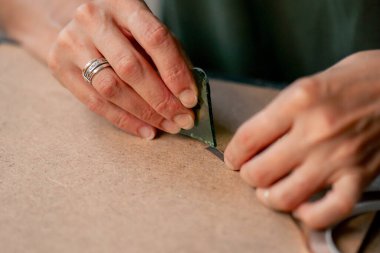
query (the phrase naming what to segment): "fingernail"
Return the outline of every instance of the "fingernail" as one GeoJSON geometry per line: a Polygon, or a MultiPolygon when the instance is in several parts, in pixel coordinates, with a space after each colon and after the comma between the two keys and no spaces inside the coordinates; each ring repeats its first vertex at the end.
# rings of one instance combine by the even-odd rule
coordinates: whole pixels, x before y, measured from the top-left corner
{"type": "Polygon", "coordinates": [[[142,126],[144,127],[139,128],[138,133],[139,131],[139,135],[143,138],[148,140],[152,140],[155,136],[155,132],[153,131],[151,127],[146,126],[142,126]]]}
{"type": "Polygon", "coordinates": [[[262,195],[265,202],[269,207],[269,203],[270,193],[269,189],[264,189],[262,195]]]}
{"type": "Polygon", "coordinates": [[[174,134],[175,134],[179,133],[181,129],[173,122],[168,120],[164,120],[161,124],[162,129],[169,133],[174,134]]]}
{"type": "Polygon", "coordinates": [[[182,114],[174,117],[174,122],[182,128],[188,130],[194,127],[194,121],[192,117],[190,115],[186,114],[182,114]]]}
{"type": "Polygon", "coordinates": [[[270,202],[270,193],[269,189],[265,188],[257,188],[256,190],[256,194],[258,198],[262,203],[268,207],[271,207],[270,202]]]}
{"type": "Polygon", "coordinates": [[[225,157],[224,161],[226,165],[229,169],[234,170],[234,167],[233,167],[231,162],[227,159],[225,157]]]}
{"type": "Polygon", "coordinates": [[[197,97],[194,91],[189,89],[186,90],[184,90],[181,94],[180,92],[179,98],[181,102],[184,106],[188,108],[192,108],[197,105],[198,101],[197,97]]]}

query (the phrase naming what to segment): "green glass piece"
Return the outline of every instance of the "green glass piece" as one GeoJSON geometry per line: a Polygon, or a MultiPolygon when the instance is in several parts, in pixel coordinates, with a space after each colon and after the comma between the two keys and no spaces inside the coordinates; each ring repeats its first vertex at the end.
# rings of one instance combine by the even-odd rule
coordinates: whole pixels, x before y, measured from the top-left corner
{"type": "Polygon", "coordinates": [[[199,68],[194,68],[193,73],[198,89],[198,102],[197,106],[193,108],[195,115],[195,125],[193,129],[189,130],[181,130],[181,134],[185,135],[203,142],[209,145],[209,146],[216,147],[215,129],[214,127],[211,101],[210,88],[207,76],[203,70],[199,68]]]}

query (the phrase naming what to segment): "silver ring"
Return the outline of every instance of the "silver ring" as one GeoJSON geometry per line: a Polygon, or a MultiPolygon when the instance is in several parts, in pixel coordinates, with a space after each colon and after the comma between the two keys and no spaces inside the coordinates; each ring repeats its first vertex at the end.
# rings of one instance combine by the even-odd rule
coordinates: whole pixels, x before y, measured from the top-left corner
{"type": "Polygon", "coordinates": [[[95,75],[105,68],[110,67],[112,66],[108,62],[104,57],[96,59],[90,61],[87,63],[82,71],[82,75],[85,81],[86,81],[91,84],[92,84],[92,80],[95,75]]]}

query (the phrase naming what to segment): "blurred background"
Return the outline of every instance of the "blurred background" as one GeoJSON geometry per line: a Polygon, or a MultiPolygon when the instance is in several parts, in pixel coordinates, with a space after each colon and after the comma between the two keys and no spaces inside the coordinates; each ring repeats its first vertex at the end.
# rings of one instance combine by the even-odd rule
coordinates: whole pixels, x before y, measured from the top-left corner
{"type": "Polygon", "coordinates": [[[380,48],[380,27],[378,23],[380,8],[380,1],[366,0],[320,0],[316,1],[296,0],[194,0],[190,1],[176,0],[145,0],[152,9],[170,29],[180,41],[194,65],[204,68],[209,74],[225,77],[229,79],[260,79],[283,83],[289,83],[300,77],[314,74],[328,68],[352,53],[364,50],[380,48]]]}

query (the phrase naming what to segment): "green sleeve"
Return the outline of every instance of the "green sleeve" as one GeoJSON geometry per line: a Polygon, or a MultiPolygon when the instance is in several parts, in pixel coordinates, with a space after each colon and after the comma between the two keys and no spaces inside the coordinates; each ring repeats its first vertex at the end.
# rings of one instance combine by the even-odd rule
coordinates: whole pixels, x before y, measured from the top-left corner
{"type": "Polygon", "coordinates": [[[195,65],[205,68],[209,72],[235,77],[258,78],[282,82],[289,82],[299,77],[312,74],[327,68],[346,56],[358,51],[380,48],[380,1],[374,0],[226,0],[194,0],[190,1],[176,0],[163,1],[163,20],[180,40],[186,51],[195,65]]]}

